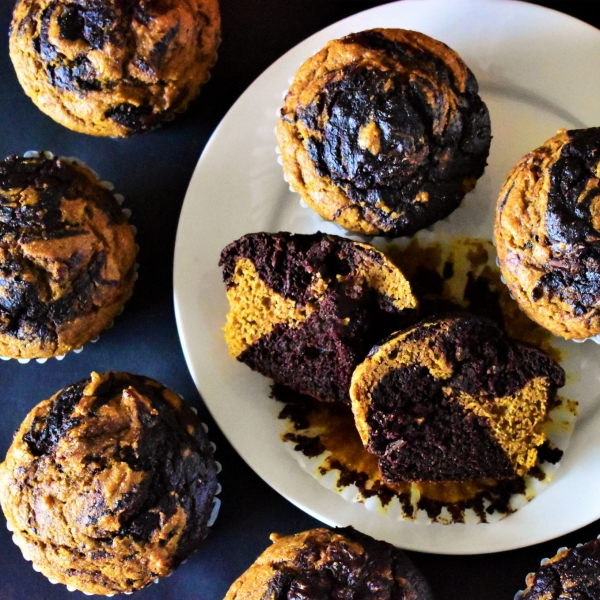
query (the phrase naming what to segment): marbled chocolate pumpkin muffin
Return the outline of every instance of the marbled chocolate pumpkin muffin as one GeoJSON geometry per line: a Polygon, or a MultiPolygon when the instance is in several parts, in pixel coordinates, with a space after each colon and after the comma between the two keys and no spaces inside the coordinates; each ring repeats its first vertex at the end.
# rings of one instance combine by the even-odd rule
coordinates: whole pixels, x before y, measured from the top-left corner
{"type": "Polygon", "coordinates": [[[132,292],[135,276],[136,249],[133,231],[113,194],[101,184],[88,168],[61,158],[53,157],[48,153],[26,158],[12,156],[0,163],[0,355],[15,358],[42,358],[60,355],[78,348],[95,337],[110,324],[132,292]]]}
{"type": "Polygon", "coordinates": [[[276,129],[284,172],[291,186],[307,204],[322,216],[356,233],[397,237],[409,235],[449,215],[475,185],[485,168],[491,139],[489,113],[479,94],[475,77],[458,55],[446,45],[418,32],[396,29],[376,29],[352,34],[329,43],[300,67],[286,97],[276,129]]]}
{"type": "Polygon", "coordinates": [[[551,139],[522,158],[509,173],[498,199],[494,232],[501,271],[510,290],[524,312],[533,320],[557,335],[567,338],[581,339],[600,334],[600,127],[576,130],[561,130],[551,139]]]}
{"type": "Polygon", "coordinates": [[[511,341],[493,321],[468,315],[421,323],[392,337],[372,350],[368,357],[354,372],[350,392],[356,425],[366,449],[379,457],[380,472],[388,483],[411,481],[459,481],[483,478],[502,480],[523,475],[535,465],[538,447],[546,440],[542,425],[558,388],[564,385],[564,371],[543,352],[511,341]]]}
{"type": "Polygon", "coordinates": [[[348,389],[353,370],[364,358],[374,343],[397,328],[417,305],[409,284],[400,271],[380,252],[369,245],[322,233],[303,235],[282,232],[248,234],[223,249],[220,262],[230,307],[225,328],[225,336],[231,355],[255,370],[299,392],[324,401],[338,401],[349,403],[348,389]]]}
{"type": "Polygon", "coordinates": [[[570,549],[561,549],[554,557],[543,563],[537,573],[529,574],[526,581],[528,586],[522,593],[515,596],[515,600],[569,600],[589,600],[600,598],[600,540],[595,540],[586,544],[570,549]]]}
{"type": "Polygon", "coordinates": [[[19,0],[14,10],[10,36],[10,54],[19,80],[26,93],[42,111],[61,124],[78,132],[101,136],[125,136],[150,129],[185,109],[190,101],[196,97],[217,57],[216,52],[220,39],[220,18],[218,0],[19,0]]]}
{"type": "Polygon", "coordinates": [[[318,600],[336,600],[342,598],[350,598],[358,600],[432,600],[432,594],[422,576],[401,552],[390,544],[373,539],[350,528],[345,528],[332,531],[320,528],[289,536],[271,535],[273,543],[231,587],[224,600],[287,600],[291,598],[318,600]]]}
{"type": "Polygon", "coordinates": [[[188,556],[197,549],[207,534],[217,489],[216,468],[211,447],[201,424],[190,408],[175,394],[152,379],[126,373],[92,373],[91,377],[67,387],[33,409],[20,427],[0,469],[0,501],[16,543],[34,566],[50,579],[92,594],[109,594],[137,590],[170,573],[188,556]]]}

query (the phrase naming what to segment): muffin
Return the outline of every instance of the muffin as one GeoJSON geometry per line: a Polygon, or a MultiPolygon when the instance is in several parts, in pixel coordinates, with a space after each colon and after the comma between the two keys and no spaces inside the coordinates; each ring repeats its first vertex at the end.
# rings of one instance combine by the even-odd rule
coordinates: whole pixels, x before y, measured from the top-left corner
{"type": "Polygon", "coordinates": [[[223,249],[220,262],[230,307],[225,328],[225,337],[231,355],[255,370],[296,391],[323,401],[349,402],[348,390],[353,369],[363,360],[374,343],[397,328],[417,306],[409,284],[400,271],[380,252],[369,245],[322,233],[303,235],[281,232],[248,234],[223,249]]]}
{"type": "Polygon", "coordinates": [[[284,537],[272,534],[273,545],[260,555],[253,565],[235,581],[225,596],[225,600],[284,600],[290,598],[317,600],[332,600],[342,598],[368,598],[372,600],[431,600],[432,595],[421,575],[401,552],[390,544],[373,539],[350,528],[345,528],[334,531],[320,528],[284,537]]]}
{"type": "Polygon", "coordinates": [[[307,204],[323,217],[359,234],[391,236],[407,236],[447,216],[458,207],[466,193],[472,190],[485,168],[491,139],[490,120],[487,108],[478,94],[478,84],[473,74],[456,53],[444,44],[418,32],[396,29],[375,29],[349,35],[329,43],[300,67],[286,97],[276,129],[285,177],[307,204]]]}
{"type": "Polygon", "coordinates": [[[0,163],[0,356],[16,358],[41,358],[62,355],[85,344],[109,325],[131,295],[136,274],[135,267],[136,248],[133,231],[113,194],[101,184],[88,168],[46,153],[26,158],[11,156],[0,163]]]}
{"type": "Polygon", "coordinates": [[[196,97],[217,57],[216,51],[220,41],[220,18],[218,0],[134,0],[127,2],[110,0],[18,0],[14,11],[10,34],[10,55],[19,80],[25,92],[44,113],[71,130],[98,136],[126,136],[151,129],[185,109],[190,101],[196,97]]]}
{"type": "Polygon", "coordinates": [[[563,548],[552,558],[543,562],[537,573],[530,573],[526,578],[527,587],[521,595],[517,594],[514,599],[527,600],[580,600],[600,598],[600,541],[595,540],[572,549],[563,548]]]}
{"type": "Polygon", "coordinates": [[[167,576],[198,547],[206,536],[217,490],[216,467],[211,447],[202,426],[190,408],[175,394],[152,379],[126,373],[92,373],[90,377],[67,387],[34,408],[20,427],[0,469],[0,500],[15,542],[34,567],[50,579],[90,594],[110,594],[141,589],[159,577],[167,576]]]}
{"type": "Polygon", "coordinates": [[[536,464],[537,449],[546,440],[542,426],[557,389],[564,385],[564,371],[543,352],[511,341],[494,322],[485,318],[466,315],[420,323],[404,332],[397,333],[372,350],[368,357],[354,372],[350,392],[356,425],[365,448],[379,457],[379,469],[387,483],[414,482],[464,481],[485,478],[497,480],[510,479],[523,475],[536,464]]]}
{"type": "Polygon", "coordinates": [[[530,318],[556,335],[566,338],[582,339],[600,334],[600,128],[561,130],[551,139],[522,158],[509,173],[498,199],[494,231],[500,267],[507,285],[522,309],[530,318]]]}

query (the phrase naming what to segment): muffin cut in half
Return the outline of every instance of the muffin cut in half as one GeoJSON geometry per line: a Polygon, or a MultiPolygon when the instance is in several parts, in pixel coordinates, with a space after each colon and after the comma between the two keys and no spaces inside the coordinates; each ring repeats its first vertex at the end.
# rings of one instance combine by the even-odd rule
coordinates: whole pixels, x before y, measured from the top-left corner
{"type": "Polygon", "coordinates": [[[400,271],[380,252],[371,246],[339,237],[320,233],[304,235],[282,232],[248,234],[223,249],[220,262],[230,307],[225,328],[225,335],[230,354],[253,369],[299,392],[324,401],[338,401],[349,403],[348,391],[353,370],[366,356],[372,345],[396,329],[417,305],[409,284],[400,271]]]}
{"type": "Polygon", "coordinates": [[[76,131],[98,136],[125,136],[150,129],[185,109],[198,93],[217,57],[216,51],[220,41],[220,17],[218,0],[100,0],[19,0],[15,6],[10,35],[10,55],[20,83],[26,93],[42,111],[59,123],[76,131]]]}
{"type": "Polygon", "coordinates": [[[558,388],[564,385],[564,371],[543,352],[511,341],[493,321],[481,317],[461,316],[421,323],[403,332],[397,333],[375,348],[353,374],[350,393],[356,425],[365,448],[379,457],[379,466],[384,479],[391,483],[414,481],[434,482],[471,480],[483,478],[501,480],[523,475],[535,465],[538,447],[545,441],[542,425],[558,388]]]}
{"type": "Polygon", "coordinates": [[[0,469],[0,501],[16,543],[34,567],[50,579],[89,594],[109,594],[135,591],[170,573],[201,544],[208,532],[218,486],[212,448],[201,423],[191,409],[174,393],[152,379],[127,373],[114,372],[90,377],[65,388],[33,409],[20,427],[0,469]]]}
{"type": "Polygon", "coordinates": [[[484,171],[491,141],[490,117],[479,95],[475,77],[458,55],[446,45],[421,33],[398,29],[374,29],[353,34],[330,42],[300,67],[286,97],[276,129],[284,173],[291,186],[309,206],[323,217],[359,234],[397,237],[411,235],[445,217],[458,207],[466,193],[473,189],[484,171]]]}
{"type": "Polygon", "coordinates": [[[136,275],[135,260],[137,252],[133,231],[115,196],[100,183],[92,170],[68,160],[39,153],[28,157],[11,156],[0,163],[0,356],[25,359],[58,356],[79,348],[110,325],[132,293],[136,275]]]}
{"type": "Polygon", "coordinates": [[[500,267],[508,287],[521,308],[530,318],[556,335],[566,338],[581,339],[600,335],[600,127],[587,129],[561,130],[551,139],[522,158],[509,173],[498,198],[494,232],[500,267]]]}
{"type": "Polygon", "coordinates": [[[333,531],[323,528],[309,530],[298,534],[286,536],[272,535],[273,545],[262,553],[252,566],[236,580],[225,596],[225,600],[286,600],[290,598],[300,598],[314,600],[331,600],[343,598],[379,600],[432,600],[432,595],[427,584],[422,576],[400,550],[385,542],[380,542],[349,527],[333,531]]]}

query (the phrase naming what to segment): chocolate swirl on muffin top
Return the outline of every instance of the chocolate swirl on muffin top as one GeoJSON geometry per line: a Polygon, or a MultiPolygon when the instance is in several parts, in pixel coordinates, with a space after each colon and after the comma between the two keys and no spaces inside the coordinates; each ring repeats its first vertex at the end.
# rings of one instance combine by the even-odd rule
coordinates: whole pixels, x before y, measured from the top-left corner
{"type": "Polygon", "coordinates": [[[70,386],[35,407],[20,428],[0,470],[1,501],[5,513],[15,532],[17,543],[45,575],[89,593],[105,594],[140,589],[159,577],[165,576],[198,547],[207,534],[217,486],[216,467],[208,440],[198,419],[178,396],[151,379],[126,373],[95,374],[70,386]]]}
{"type": "Polygon", "coordinates": [[[542,146],[524,157],[513,169],[506,180],[498,201],[495,232],[501,268],[508,285],[522,307],[530,317],[557,334],[570,338],[582,338],[600,333],[600,127],[586,129],[562,131],[542,146]]]}
{"type": "Polygon", "coordinates": [[[26,158],[12,156],[0,163],[0,354],[16,357],[41,357],[64,353],[92,339],[109,324],[131,294],[135,275],[134,263],[136,252],[133,233],[117,201],[110,191],[101,185],[90,170],[66,160],[39,155],[26,158]]]}
{"type": "Polygon", "coordinates": [[[11,56],[20,81],[26,92],[43,111],[69,128],[95,135],[127,135],[149,129],[180,111],[195,97],[208,76],[208,69],[215,63],[220,31],[218,0],[20,0],[15,9],[11,32],[11,56]]]}
{"type": "Polygon", "coordinates": [[[289,536],[271,535],[274,542],[232,586],[226,595],[225,600],[324,600],[344,599],[361,600],[431,600],[431,592],[421,576],[399,550],[387,543],[376,540],[349,528],[332,531],[320,528],[289,536]]]}
{"type": "Polygon", "coordinates": [[[523,594],[514,597],[523,600],[579,600],[594,599],[600,597],[600,540],[595,540],[571,549],[563,549],[555,556],[542,564],[537,573],[532,573],[527,576],[527,587],[523,594]]]}
{"type": "Polygon", "coordinates": [[[483,173],[491,139],[489,114],[479,95],[475,77],[457,55],[445,45],[417,32],[383,29],[356,33],[330,43],[301,67],[291,87],[282,110],[278,133],[285,171],[293,188],[323,216],[357,232],[392,236],[409,235],[452,212],[483,173]]]}

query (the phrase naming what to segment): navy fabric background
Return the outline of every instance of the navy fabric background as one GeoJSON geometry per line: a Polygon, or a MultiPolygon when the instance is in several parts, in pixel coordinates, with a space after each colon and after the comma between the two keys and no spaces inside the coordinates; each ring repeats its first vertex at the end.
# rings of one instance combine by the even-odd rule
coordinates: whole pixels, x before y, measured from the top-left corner
{"type": "MultiPolygon", "coordinates": [[[[80,157],[125,195],[125,206],[132,210],[131,222],[138,227],[140,275],[133,297],[111,330],[104,333],[97,344],[88,344],[82,353],[69,355],[61,362],[51,359],[45,364],[0,362],[0,457],[5,456],[14,432],[30,408],[64,386],[89,375],[90,371],[124,370],[151,376],[185,396],[209,425],[211,438],[217,445],[217,458],[222,464],[222,512],[203,548],[169,578],[136,594],[136,599],[221,600],[232,581],[245,570],[268,544],[270,532],[294,533],[320,524],[275,493],[246,466],[214,425],[191,380],[179,345],[172,302],[172,263],[177,221],[188,183],[203,147],[218,123],[246,87],[273,61],[303,39],[335,21],[384,2],[349,0],[221,0],[223,27],[219,59],[210,82],[186,113],[160,130],[124,140],[94,138],[69,131],[42,114],[22,92],[9,61],[7,33],[14,1],[6,0],[0,4],[0,80],[0,158],[33,149],[47,149],[57,154],[80,157]]],[[[540,559],[554,554],[558,547],[588,541],[600,533],[600,521],[558,540],[516,551],[478,556],[447,556],[407,553],[429,581],[437,599],[510,600],[523,583],[526,573],[536,569],[540,559]]],[[[84,595],[50,583],[23,559],[0,518],[0,600],[79,599],[84,595]]],[[[600,26],[600,17],[593,14],[598,2],[570,0],[536,3],[554,8],[600,26]]]]}

